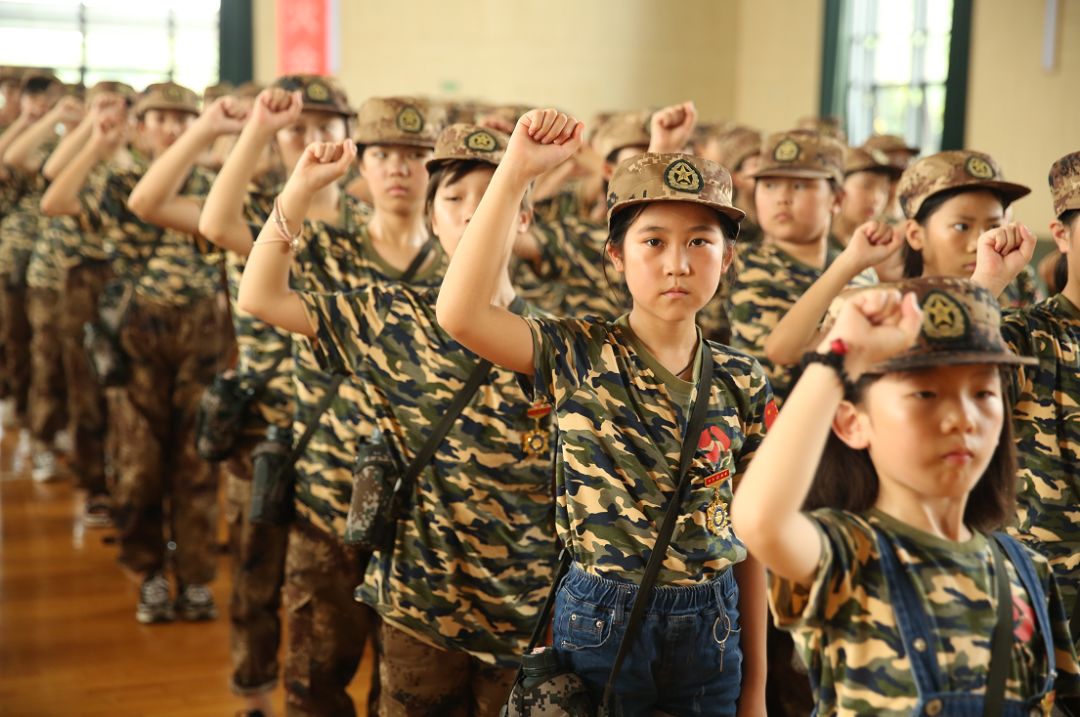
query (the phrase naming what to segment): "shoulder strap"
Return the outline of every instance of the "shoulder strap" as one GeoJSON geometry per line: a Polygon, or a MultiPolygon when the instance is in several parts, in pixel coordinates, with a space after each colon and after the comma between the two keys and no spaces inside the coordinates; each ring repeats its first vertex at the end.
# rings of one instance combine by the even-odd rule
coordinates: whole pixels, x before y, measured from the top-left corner
{"type": "Polygon", "coordinates": [[[676,491],[670,500],[631,609],[625,632],[622,639],[605,688],[601,707],[607,706],[613,693],[614,684],[623,663],[634,641],[653,587],[667,551],[682,504],[682,500],[689,480],[689,469],[698,446],[698,440],[704,426],[709,404],[713,377],[713,360],[711,346],[702,339],[702,359],[693,407],[684,435],[680,457],[678,481],[676,491]]]}
{"type": "Polygon", "coordinates": [[[335,373],[327,389],[326,393],[317,405],[311,418],[308,422],[307,427],[281,467],[279,473],[275,478],[280,479],[285,473],[293,468],[297,460],[302,456],[318,427],[322,417],[326,412],[337,395],[339,387],[346,377],[346,373],[335,373]]]}
{"type": "Polygon", "coordinates": [[[437,240],[430,238],[418,251],[416,255],[401,275],[399,282],[408,283],[412,282],[418,272],[423,265],[433,249],[434,242],[437,240]]]}
{"type": "Polygon", "coordinates": [[[1005,688],[1011,661],[1010,657],[1013,639],[1013,627],[1011,589],[1001,548],[993,536],[989,541],[992,554],[996,588],[997,616],[992,638],[992,650],[988,673],[987,689],[984,704],[983,713],[984,717],[998,717],[1003,713],[1005,694],[1005,688]]]}
{"type": "Polygon", "coordinates": [[[410,495],[412,483],[423,469],[429,464],[439,446],[487,376],[492,366],[490,361],[482,360],[477,363],[468,377],[465,384],[455,397],[418,452],[408,466],[396,491],[406,495],[410,495]]]}

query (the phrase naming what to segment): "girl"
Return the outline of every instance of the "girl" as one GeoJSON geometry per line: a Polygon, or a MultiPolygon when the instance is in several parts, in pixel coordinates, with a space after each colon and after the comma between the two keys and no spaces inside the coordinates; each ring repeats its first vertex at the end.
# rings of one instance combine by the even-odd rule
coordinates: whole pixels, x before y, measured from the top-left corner
{"type": "Polygon", "coordinates": [[[560,437],[556,477],[558,531],[574,562],[559,590],[553,620],[554,647],[599,700],[607,680],[664,511],[673,499],[684,508],[648,603],[649,613],[613,689],[626,714],[650,714],[653,708],[676,714],[737,714],[763,714],[765,616],[762,572],[728,528],[727,509],[731,483],[751,459],[773,409],[768,383],[754,360],[702,340],[694,318],[715,294],[722,272],[729,264],[742,212],[731,206],[731,179],[721,166],[689,155],[648,153],[620,164],[610,184],[608,256],[634,296],[631,312],[616,321],[524,318],[499,305],[501,266],[511,249],[507,237],[530,181],[577,151],[583,125],[554,110],[532,110],[518,122],[506,154],[467,228],[445,278],[437,307],[440,325],[478,355],[531,378],[538,397],[552,402],[560,437]],[[691,442],[690,492],[675,496],[680,454],[685,441],[691,442]],[[687,435],[688,417],[698,393],[707,403],[706,429],[687,435]]]}
{"type": "MultiPolygon", "coordinates": [[[[829,240],[832,248],[838,252],[844,249],[855,230],[864,223],[879,218],[886,208],[891,184],[899,178],[901,171],[889,164],[884,156],[859,148],[846,147],[844,157],[844,179],[842,184],[843,194],[839,211],[831,228],[829,240]]],[[[885,279],[881,271],[876,270],[880,278],[885,279]]]]}
{"type": "Polygon", "coordinates": [[[1016,454],[1004,391],[1009,367],[1032,362],[1011,353],[999,338],[1000,312],[988,291],[965,279],[929,278],[902,282],[900,290],[858,292],[846,302],[817,352],[804,358],[806,369],[737,491],[732,519],[739,535],[770,571],[770,601],[776,625],[793,633],[810,672],[818,714],[900,715],[980,714],[995,685],[1004,689],[1005,715],[1049,714],[1055,691],[1070,695],[1077,687],[1078,670],[1062,602],[1045,560],[1007,538],[988,535],[1011,518],[1015,488],[1016,454]],[[992,658],[991,634],[1004,644],[1000,656],[992,658]],[[802,512],[807,495],[820,510],[802,512]]]}
{"type": "MultiPolygon", "coordinates": [[[[426,444],[429,435],[461,393],[468,401],[412,485],[405,486],[406,517],[397,521],[394,545],[374,558],[358,597],[376,608],[382,619],[379,634],[380,714],[497,714],[515,675],[513,667],[524,648],[549,582],[556,549],[552,520],[549,434],[543,406],[532,406],[512,372],[491,368],[448,336],[435,321],[436,290],[419,290],[400,283],[372,282],[349,293],[296,293],[287,284],[292,252],[273,223],[267,223],[255,244],[241,284],[240,305],[276,326],[316,339],[323,365],[359,375],[380,432],[372,441],[392,452],[401,468],[411,465],[426,444]],[[478,371],[482,378],[472,398],[464,387],[478,371]]],[[[427,168],[431,174],[426,200],[431,227],[447,254],[452,254],[506,147],[506,137],[494,130],[459,123],[443,132],[427,168]]],[[[313,193],[344,175],[357,150],[352,143],[315,143],[307,149],[282,192],[277,211],[300,218],[313,193]]],[[[515,296],[504,256],[497,291],[499,305],[519,313],[536,313],[515,296]]],[[[528,230],[528,211],[521,203],[512,227],[505,232],[511,242],[528,230]]]]}
{"type": "MultiPolygon", "coordinates": [[[[888,260],[898,248],[903,250],[904,277],[972,277],[976,264],[976,251],[980,236],[1002,225],[1005,208],[1013,201],[1030,193],[1027,187],[1001,180],[1001,171],[988,155],[970,151],[950,151],[922,158],[905,171],[899,182],[900,203],[907,219],[901,232],[894,232],[887,224],[872,221],[860,226],[840,257],[803,296],[781,321],[765,343],[769,359],[780,365],[793,365],[803,353],[817,343],[820,323],[830,304],[859,272],[888,260]]],[[[1031,233],[1024,227],[1012,230],[1031,233]]]]}

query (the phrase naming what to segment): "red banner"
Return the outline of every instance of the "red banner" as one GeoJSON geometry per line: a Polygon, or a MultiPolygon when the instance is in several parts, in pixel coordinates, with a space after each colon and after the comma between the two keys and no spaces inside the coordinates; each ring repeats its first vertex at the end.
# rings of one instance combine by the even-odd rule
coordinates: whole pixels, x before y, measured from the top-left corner
{"type": "Polygon", "coordinates": [[[331,17],[332,0],[277,0],[277,21],[278,75],[301,73],[322,74],[332,74],[335,70],[336,58],[332,58],[331,17]]]}

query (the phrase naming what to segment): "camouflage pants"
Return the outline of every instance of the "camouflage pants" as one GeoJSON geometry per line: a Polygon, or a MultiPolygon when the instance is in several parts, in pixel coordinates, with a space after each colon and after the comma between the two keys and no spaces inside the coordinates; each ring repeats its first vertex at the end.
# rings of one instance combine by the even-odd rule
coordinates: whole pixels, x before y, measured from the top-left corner
{"type": "Polygon", "coordinates": [[[27,311],[32,330],[30,347],[32,360],[29,412],[31,436],[37,446],[50,446],[59,430],[63,428],[67,420],[66,394],[59,329],[59,292],[51,289],[29,288],[27,294],[27,311]]]}
{"type": "Polygon", "coordinates": [[[75,473],[77,486],[93,495],[100,495],[107,492],[105,474],[106,467],[105,444],[107,413],[105,391],[92,372],[83,344],[83,325],[96,317],[98,301],[103,287],[113,275],[106,262],[82,263],[69,271],[60,300],[60,338],[68,397],[68,411],[73,441],[72,467],[75,473]]]}
{"type": "Polygon", "coordinates": [[[22,419],[26,417],[28,409],[31,368],[30,345],[32,332],[27,312],[25,286],[4,286],[0,311],[4,317],[0,325],[3,332],[0,341],[4,346],[5,363],[3,367],[6,382],[9,388],[10,394],[15,399],[17,415],[22,419]]]}
{"type": "Polygon", "coordinates": [[[380,690],[378,708],[378,717],[496,717],[506,701],[516,675],[516,670],[483,663],[464,652],[454,652],[432,646],[383,621],[379,627],[379,670],[380,690]]]}
{"type": "Polygon", "coordinates": [[[296,520],[290,528],[286,558],[284,599],[286,612],[288,642],[285,660],[286,716],[291,717],[351,717],[357,713],[346,689],[357,671],[368,636],[373,632],[376,616],[371,608],[353,599],[355,586],[362,581],[366,560],[364,556],[306,521],[296,520]]]}
{"type": "Polygon", "coordinates": [[[226,513],[232,562],[231,571],[232,577],[230,651],[233,671],[232,686],[234,693],[242,695],[254,695],[272,690],[276,685],[279,671],[278,652],[281,635],[280,608],[288,527],[253,523],[249,520],[252,484],[252,443],[246,441],[224,465],[226,476],[226,513]]]}
{"type": "Polygon", "coordinates": [[[136,296],[121,332],[121,344],[130,361],[130,379],[118,401],[116,420],[118,464],[114,517],[120,535],[120,564],[139,575],[163,570],[166,552],[166,514],[169,518],[169,537],[175,544],[175,573],[180,584],[205,584],[212,580],[216,572],[217,468],[199,457],[195,448],[195,417],[201,393],[213,377],[227,342],[226,323],[214,298],[201,300],[189,307],[176,307],[147,302],[136,296]]]}

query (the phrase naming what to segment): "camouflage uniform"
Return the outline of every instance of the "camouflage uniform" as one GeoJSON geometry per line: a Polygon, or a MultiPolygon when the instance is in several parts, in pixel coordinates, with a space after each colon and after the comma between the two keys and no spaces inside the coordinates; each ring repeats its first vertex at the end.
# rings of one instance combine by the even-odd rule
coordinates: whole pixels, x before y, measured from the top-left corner
{"type": "MultiPolygon", "coordinates": [[[[1076,507],[1080,494],[1080,342],[1080,309],[1062,293],[1038,304],[1006,315],[1002,325],[1002,335],[1015,352],[1038,359],[1038,365],[1022,368],[1014,410],[1014,427],[1018,448],[1019,470],[1018,517],[1012,533],[1046,557],[1054,571],[1069,615],[1075,614],[1080,590],[1080,565],[1077,560],[1080,531],[1077,527],[1076,507]]],[[[1055,162],[1050,171],[1050,185],[1056,216],[1070,209],[1080,209],[1080,153],[1072,153],[1055,162]]]]}
{"type": "MultiPolygon", "coordinates": [[[[990,639],[996,619],[990,551],[987,536],[978,533],[962,544],[928,535],[875,510],[860,514],[824,509],[809,514],[821,533],[823,552],[812,585],[804,586],[770,575],[770,603],[776,625],[791,632],[814,680],[817,715],[868,714],[887,716],[942,713],[942,697],[980,695],[985,687],[990,656],[990,639]],[[901,649],[913,655],[925,653],[928,642],[940,671],[940,693],[929,700],[917,693],[910,660],[902,657],[901,649]],[[900,631],[896,610],[902,603],[909,613],[925,611],[934,630],[925,638],[900,631]],[[913,604],[896,594],[901,579],[915,589],[913,604]],[[890,563],[898,563],[902,568],[890,570],[890,563]]],[[[1080,678],[1063,604],[1045,560],[1032,551],[1034,592],[1021,582],[1019,564],[1007,562],[1013,605],[1014,639],[1005,697],[1025,701],[1035,714],[1049,714],[1039,708],[1047,688],[1067,695],[1076,692],[1080,678]],[[1055,653],[1058,680],[1047,679],[1047,651],[1043,641],[1048,628],[1055,653]]]]}
{"type": "Polygon", "coordinates": [[[30,434],[36,445],[43,448],[51,446],[57,432],[64,427],[68,419],[67,394],[64,374],[61,335],[60,291],[63,286],[64,277],[59,262],[61,235],[66,232],[77,232],[79,226],[76,218],[65,217],[41,218],[41,232],[36,239],[27,269],[28,313],[32,329],[31,350],[33,369],[31,375],[30,400],[30,434]]]}
{"type": "MultiPolygon", "coordinates": [[[[0,166],[0,223],[0,232],[2,232],[2,219],[15,208],[20,197],[25,188],[26,176],[22,173],[7,167],[0,166]]],[[[8,335],[5,321],[6,309],[7,281],[0,276],[0,369],[0,399],[14,398],[14,383],[11,378],[7,356],[6,345],[8,335]]],[[[24,397],[22,413],[25,413],[26,400],[24,397]]]]}
{"type": "Polygon", "coordinates": [[[1035,268],[1028,264],[1005,289],[998,299],[1003,309],[1020,309],[1036,303],[1046,298],[1045,293],[1038,283],[1035,268]]]}
{"type": "MultiPolygon", "coordinates": [[[[345,379],[295,467],[296,514],[287,549],[284,597],[289,637],[284,673],[288,715],[352,714],[352,703],[345,691],[358,666],[374,615],[370,609],[352,601],[354,587],[361,582],[369,555],[345,546],[341,539],[352,491],[352,472],[355,443],[370,434],[373,426],[359,379],[345,379]],[[325,571],[333,571],[333,583],[328,582],[325,571]]],[[[347,196],[340,228],[309,221],[304,223],[304,247],[294,258],[291,279],[295,289],[322,292],[349,291],[377,282],[398,280],[403,273],[388,264],[370,245],[365,224],[368,210],[362,202],[347,196]]],[[[442,115],[419,100],[400,98],[379,98],[367,101],[360,109],[357,144],[387,142],[432,146],[442,123],[442,115]]],[[[314,409],[325,394],[334,374],[321,367],[309,341],[293,340],[295,412],[292,425],[295,441],[307,429],[314,409]]],[[[439,282],[447,259],[438,246],[412,281],[431,286],[439,282]]]]}

